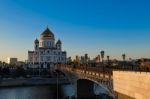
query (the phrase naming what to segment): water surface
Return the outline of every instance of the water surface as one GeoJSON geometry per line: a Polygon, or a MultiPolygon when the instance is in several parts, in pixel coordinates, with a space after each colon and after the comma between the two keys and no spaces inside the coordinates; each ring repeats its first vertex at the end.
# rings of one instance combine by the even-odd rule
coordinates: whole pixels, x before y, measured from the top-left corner
{"type": "Polygon", "coordinates": [[[0,99],[56,99],[57,92],[56,90],[56,86],[30,86],[28,87],[17,87],[1,88],[0,91],[0,99]]]}

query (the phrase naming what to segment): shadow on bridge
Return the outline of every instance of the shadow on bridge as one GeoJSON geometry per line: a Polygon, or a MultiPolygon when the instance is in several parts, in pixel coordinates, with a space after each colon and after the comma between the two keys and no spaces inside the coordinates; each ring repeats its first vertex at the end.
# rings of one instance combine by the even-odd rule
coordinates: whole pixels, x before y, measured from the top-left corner
{"type": "MultiPolygon", "coordinates": [[[[113,99],[113,97],[109,96],[107,93],[103,94],[105,93],[101,94],[103,93],[100,94],[100,93],[96,95],[95,90],[95,82],[85,79],[80,79],[78,80],[77,81],[77,96],[78,98],[76,99],[113,99]]],[[[104,90],[103,88],[102,90],[104,90]]]]}

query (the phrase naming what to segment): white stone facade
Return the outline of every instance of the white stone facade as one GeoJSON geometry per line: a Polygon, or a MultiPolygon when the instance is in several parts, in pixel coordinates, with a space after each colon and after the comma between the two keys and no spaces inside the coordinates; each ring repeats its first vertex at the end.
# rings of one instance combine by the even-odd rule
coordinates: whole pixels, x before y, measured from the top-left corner
{"type": "Polygon", "coordinates": [[[59,63],[63,64],[66,63],[66,58],[67,53],[61,49],[62,45],[61,41],[59,39],[55,44],[55,37],[53,33],[47,28],[41,35],[39,41],[37,38],[34,42],[34,51],[28,51],[28,63],[30,68],[53,68],[54,64],[58,64],[59,63]]]}

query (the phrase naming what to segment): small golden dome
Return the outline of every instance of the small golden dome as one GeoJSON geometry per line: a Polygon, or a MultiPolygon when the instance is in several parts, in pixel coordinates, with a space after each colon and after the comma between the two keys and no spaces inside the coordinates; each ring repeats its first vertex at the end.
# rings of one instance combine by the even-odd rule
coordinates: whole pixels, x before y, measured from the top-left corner
{"type": "Polygon", "coordinates": [[[62,44],[61,40],[58,40],[56,44],[62,44]]]}
{"type": "Polygon", "coordinates": [[[39,40],[36,38],[37,39],[33,42],[35,43],[39,43],[39,40]]]}

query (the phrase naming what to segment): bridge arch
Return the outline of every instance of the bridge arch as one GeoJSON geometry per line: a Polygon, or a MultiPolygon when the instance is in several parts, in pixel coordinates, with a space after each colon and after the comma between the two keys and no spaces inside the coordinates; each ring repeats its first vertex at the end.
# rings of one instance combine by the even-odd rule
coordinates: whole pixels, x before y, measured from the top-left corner
{"type": "MultiPolygon", "coordinates": [[[[64,73],[67,78],[74,87],[75,91],[77,92],[75,93],[77,97],[79,95],[78,91],[79,87],[78,84],[79,86],[79,81],[85,80],[82,82],[87,81],[89,82],[89,85],[90,87],[91,85],[92,87],[92,83],[94,84],[97,86],[99,86],[105,90],[108,95],[114,98],[115,98],[115,95],[113,91],[113,82],[111,78],[109,79],[110,78],[105,78],[103,75],[102,77],[100,73],[98,78],[96,73],[94,76],[93,73],[91,74],[88,73],[88,74],[84,72],[82,72],[78,70],[72,70],[72,68],[66,68],[68,67],[64,68],[60,68],[60,67],[57,69],[64,73]],[[90,82],[92,82],[91,84],[90,82]]],[[[93,88],[94,87],[96,86],[93,86],[93,88]]],[[[89,88],[88,90],[90,90],[89,88]]],[[[93,94],[92,92],[91,94],[93,94]]],[[[86,99],[88,99],[87,97],[86,99]]],[[[81,90],[81,87],[80,88],[81,90]]]]}
{"type": "Polygon", "coordinates": [[[114,97],[114,96],[107,87],[106,85],[105,87],[103,83],[107,83],[105,82],[101,83],[92,79],[86,78],[80,78],[78,79],[77,80],[77,85],[76,83],[77,89],[77,96],[83,98],[88,98],[83,96],[86,96],[91,97],[91,98],[97,95],[103,94],[107,94],[109,96],[114,97]],[[102,90],[98,90],[101,88],[102,90]],[[101,91],[103,90],[103,92],[101,91]]]}
{"type": "Polygon", "coordinates": [[[92,99],[96,98],[95,97],[94,90],[93,91],[94,85],[95,84],[91,81],[86,79],[78,79],[77,82],[77,97],[80,99],[89,99],[87,98],[92,99]]]}

